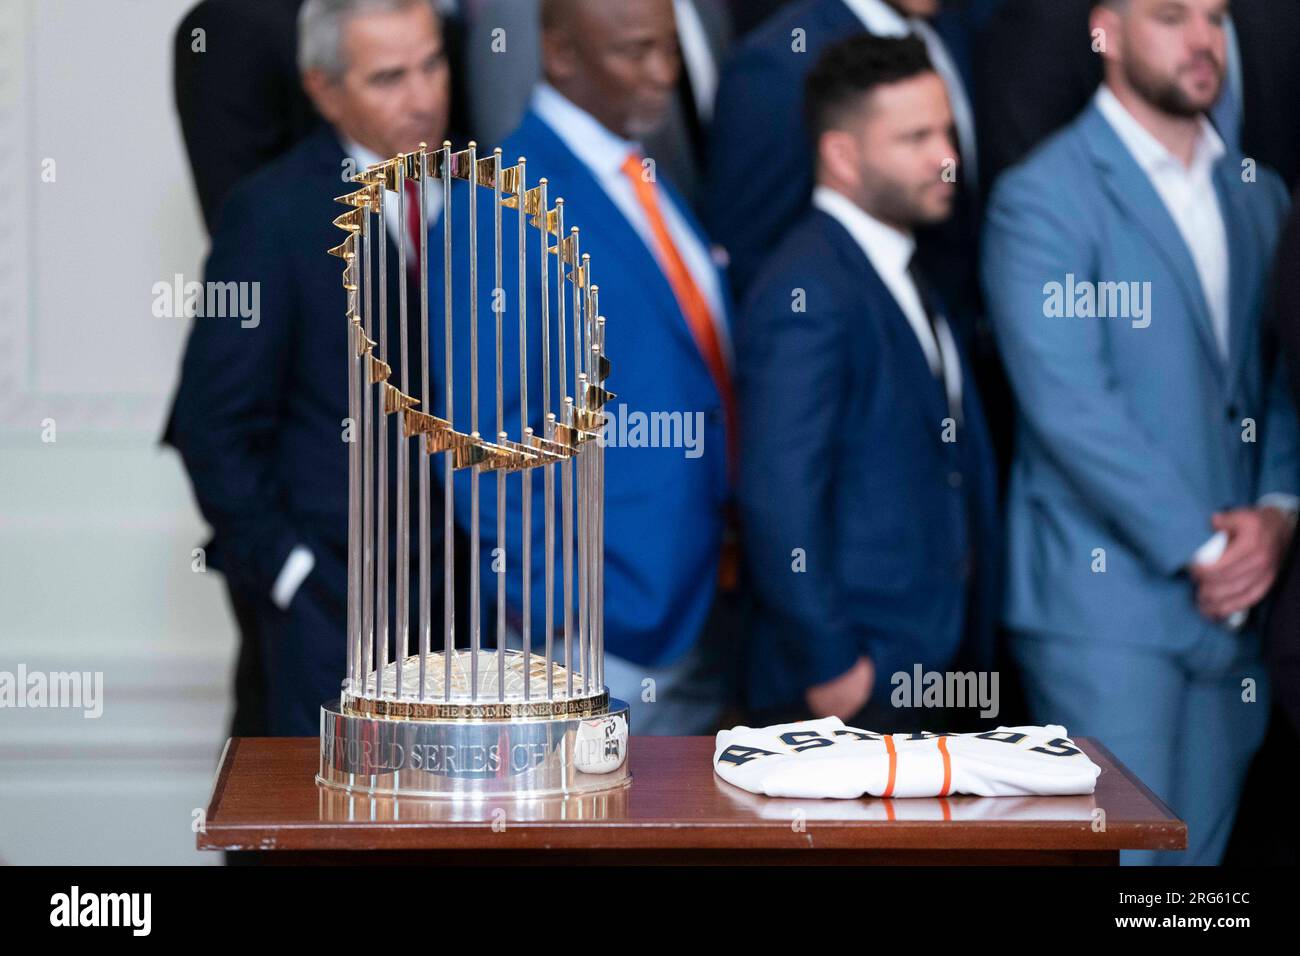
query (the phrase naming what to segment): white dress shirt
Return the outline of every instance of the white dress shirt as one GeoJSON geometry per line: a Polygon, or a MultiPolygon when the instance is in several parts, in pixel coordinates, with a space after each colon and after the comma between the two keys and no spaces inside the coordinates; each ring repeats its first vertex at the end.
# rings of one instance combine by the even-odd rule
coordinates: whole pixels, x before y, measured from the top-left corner
{"type": "Polygon", "coordinates": [[[292,549],[276,579],[272,586],[271,598],[276,607],[283,611],[287,609],[294,595],[314,567],[315,560],[313,552],[304,545],[298,544],[292,549]]]}
{"type": "Polygon", "coordinates": [[[900,308],[917,339],[932,373],[942,377],[951,415],[957,421],[961,422],[962,376],[958,350],[946,320],[942,315],[936,315],[933,332],[919,292],[908,270],[916,245],[914,238],[874,218],[845,196],[829,187],[819,185],[814,189],[812,201],[814,207],[828,214],[844,227],[862,250],[900,308]]]}
{"type": "Polygon", "coordinates": [[[842,0],[859,19],[868,33],[882,37],[902,37],[913,33],[924,42],[932,64],[946,86],[957,135],[961,163],[964,170],[963,181],[972,189],[978,183],[977,146],[973,108],[959,70],[941,38],[929,23],[918,17],[907,18],[882,0],[842,0]]]}
{"type": "MultiPolygon", "coordinates": [[[[593,116],[570,101],[547,83],[542,82],[535,87],[530,106],[588,169],[614,204],[637,232],[666,275],[668,267],[661,259],[649,220],[636,195],[634,186],[621,169],[628,155],[634,152],[641,153],[640,144],[622,138],[606,128],[593,116]]],[[[698,238],[665,190],[659,189],[656,193],[660,209],[673,242],[708,304],[725,360],[731,369],[735,369],[729,330],[726,323],[720,275],[706,246],[698,238]]]]}

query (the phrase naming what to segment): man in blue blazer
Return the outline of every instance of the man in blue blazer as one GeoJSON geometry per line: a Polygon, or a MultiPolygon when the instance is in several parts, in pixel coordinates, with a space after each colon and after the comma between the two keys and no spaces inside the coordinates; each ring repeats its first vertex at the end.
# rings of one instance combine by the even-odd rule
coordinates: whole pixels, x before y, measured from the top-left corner
{"type": "MultiPolygon", "coordinates": [[[[605,582],[606,682],[612,693],[630,703],[633,732],[687,734],[712,732],[725,701],[726,681],[710,621],[716,619],[728,476],[729,309],[723,277],[711,258],[707,239],[682,199],[636,142],[663,123],[679,70],[672,0],[563,0],[542,6],[544,75],[521,124],[503,145],[505,163],[525,156],[530,186],[545,176],[552,205],[564,199],[565,229],[578,226],[581,253],[590,253],[613,371],[607,385],[619,398],[605,409],[615,420],[605,452],[605,582]],[[632,426],[662,412],[682,424],[679,441],[650,445],[644,423],[638,440],[632,426]],[[723,350],[721,366],[707,358],[700,334],[723,350]],[[684,301],[695,303],[703,328],[692,325],[684,301]]],[[[518,476],[507,476],[508,539],[504,566],[497,559],[495,477],[480,477],[485,635],[495,619],[496,571],[505,566],[510,633],[520,631],[524,599],[519,572],[522,484],[518,476]]],[[[479,314],[480,432],[496,434],[494,275],[490,194],[480,207],[479,314]]],[[[517,257],[511,251],[504,264],[505,430],[518,437],[520,417],[517,257]]],[[[529,226],[527,303],[529,418],[534,431],[542,435],[540,287],[536,267],[538,232],[529,226]]],[[[531,635],[540,647],[544,628],[543,480],[533,478],[531,635]]],[[[458,192],[453,198],[455,314],[466,315],[469,278],[466,212],[458,192]]],[[[469,336],[461,332],[454,340],[455,421],[461,430],[471,430],[469,336]]],[[[556,412],[563,395],[573,395],[572,310],[567,308],[568,384],[560,385],[556,306],[551,301],[551,412],[556,412]]],[[[453,500],[462,527],[471,522],[469,469],[457,473],[453,500]]],[[[507,209],[503,230],[513,251],[518,219],[507,209]]],[[[558,572],[554,623],[558,631],[564,613],[558,572]]]]}
{"type": "Polygon", "coordinates": [[[1225,145],[1205,116],[1220,93],[1225,68],[1224,0],[1112,0],[1093,9],[1092,28],[1106,37],[1104,82],[1086,111],[999,180],[991,200],[982,275],[993,321],[1019,405],[1019,437],[1009,497],[1009,582],[1006,614],[1034,718],[1099,738],[1190,825],[1188,852],[1126,853],[1127,862],[1218,863],[1231,828],[1242,779],[1266,727],[1269,695],[1253,609],[1267,593],[1292,533],[1298,477],[1296,423],[1279,368],[1262,352],[1260,333],[1270,261],[1287,202],[1280,179],[1225,145]]]}
{"type": "MultiPolygon", "coordinates": [[[[206,315],[196,318],[185,349],[177,396],[165,439],[180,451],[202,513],[214,531],[206,550],[207,563],[225,575],[237,608],[248,608],[260,641],[266,697],[266,734],[299,736],[318,732],[320,705],[338,692],[344,674],[348,472],[344,427],[348,412],[345,301],[339,260],[326,254],[339,240],[336,197],[350,190],[346,178],[358,169],[426,141],[439,142],[446,124],[449,80],[437,16],[426,0],[344,4],[309,0],[303,7],[300,56],[306,87],[329,124],[234,188],[219,214],[204,275],[207,283],[249,283],[259,307],[251,320],[206,315]]],[[[398,229],[395,202],[389,201],[389,304],[398,300],[397,236],[410,243],[409,232],[398,229]]],[[[397,309],[390,304],[390,348],[397,342],[397,309]]]]}
{"type": "Polygon", "coordinates": [[[814,208],[772,253],[744,307],[738,340],[741,369],[742,472],[740,490],[746,556],[757,603],[747,662],[748,702],[761,723],[835,715],[860,727],[887,732],[949,729],[950,714],[914,707],[914,694],[901,691],[916,675],[967,668],[987,671],[993,657],[997,561],[996,468],[965,348],[915,259],[914,228],[949,216],[957,187],[941,174],[952,152],[951,115],[944,86],[918,38],[885,39],[864,34],[828,48],[808,79],[807,112],[816,142],[814,208]]]}

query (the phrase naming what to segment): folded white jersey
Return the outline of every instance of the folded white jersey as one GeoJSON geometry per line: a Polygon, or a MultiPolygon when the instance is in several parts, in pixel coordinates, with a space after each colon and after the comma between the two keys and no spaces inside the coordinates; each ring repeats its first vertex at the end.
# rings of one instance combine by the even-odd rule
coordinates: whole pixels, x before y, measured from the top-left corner
{"type": "Polygon", "coordinates": [[[879,797],[937,797],[956,793],[989,796],[1092,794],[1100,768],[1068,738],[1066,729],[1060,725],[1007,727],[975,734],[881,734],[848,727],[836,717],[756,728],[738,727],[718,732],[714,758],[715,772],[726,781],[753,793],[786,798],[856,798],[867,794],[879,797]]]}

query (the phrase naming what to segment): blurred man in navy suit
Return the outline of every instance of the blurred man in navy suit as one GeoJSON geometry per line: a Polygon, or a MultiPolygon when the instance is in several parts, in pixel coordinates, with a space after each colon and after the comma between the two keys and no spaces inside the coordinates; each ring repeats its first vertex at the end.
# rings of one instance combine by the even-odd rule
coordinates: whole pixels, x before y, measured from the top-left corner
{"type": "MultiPolygon", "coordinates": [[[[208,563],[225,575],[233,597],[254,615],[262,638],[267,728],[272,735],[316,734],[321,703],[337,692],[344,672],[347,517],[347,386],[345,304],[339,261],[325,253],[339,241],[334,198],[350,190],[344,179],[359,169],[424,142],[440,143],[447,121],[449,77],[438,18],[429,0],[307,0],[300,17],[299,62],[305,86],[327,124],[234,189],[218,217],[204,274],[207,283],[257,283],[259,310],[253,321],[207,316],[196,318],[186,347],[176,401],[165,439],[180,451],[213,537],[207,548],[208,563]]],[[[414,249],[422,232],[418,221],[398,222],[395,197],[389,196],[389,262],[398,262],[396,242],[414,249]]],[[[399,276],[390,266],[388,302],[396,302],[399,276]]],[[[389,342],[396,342],[397,309],[389,308],[389,342]]],[[[433,205],[424,235],[439,212],[433,205]]]]}
{"type": "Polygon", "coordinates": [[[864,34],[828,48],[807,81],[807,115],[816,146],[813,210],[775,247],[746,302],[738,338],[741,376],[742,467],[740,489],[747,565],[754,578],[757,613],[749,647],[748,698],[761,723],[835,715],[858,726],[883,731],[937,729],[938,714],[890,706],[895,675],[989,666],[992,658],[997,544],[995,466],[964,343],[916,259],[915,229],[950,216],[958,187],[942,174],[953,153],[951,111],[943,82],[918,38],[885,39],[864,34]]]}

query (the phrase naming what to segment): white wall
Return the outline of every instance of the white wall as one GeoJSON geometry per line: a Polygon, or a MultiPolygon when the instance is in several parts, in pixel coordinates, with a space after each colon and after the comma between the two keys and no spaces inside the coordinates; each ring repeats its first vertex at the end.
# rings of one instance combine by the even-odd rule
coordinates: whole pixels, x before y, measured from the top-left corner
{"type": "Polygon", "coordinates": [[[218,863],[220,856],[195,852],[190,812],[205,805],[229,716],[234,627],[219,576],[191,571],[191,549],[204,542],[204,531],[178,458],[156,446],[183,343],[186,320],[153,318],[151,286],[178,273],[198,279],[206,243],[171,98],[171,34],[192,0],[0,0],[0,277],[0,669],[103,671],[105,711],[97,721],[71,710],[0,709],[0,860],[10,863],[218,863]],[[54,182],[42,181],[44,160],[54,159],[54,182]],[[55,441],[41,440],[46,419],[54,422],[55,441]]]}

